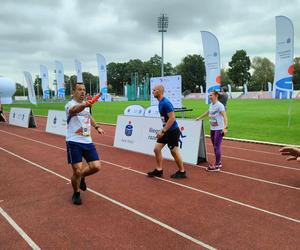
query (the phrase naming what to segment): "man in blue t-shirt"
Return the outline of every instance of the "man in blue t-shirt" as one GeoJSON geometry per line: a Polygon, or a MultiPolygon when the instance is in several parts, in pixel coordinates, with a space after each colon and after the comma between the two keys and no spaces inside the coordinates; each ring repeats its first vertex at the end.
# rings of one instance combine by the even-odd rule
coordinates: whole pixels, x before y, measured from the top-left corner
{"type": "Polygon", "coordinates": [[[163,177],[162,159],[163,161],[162,152],[163,147],[167,144],[176,163],[179,170],[175,173],[171,175],[171,178],[186,178],[186,174],[178,147],[178,145],[180,134],[180,130],[175,118],[174,108],[171,103],[168,99],[164,97],[164,88],[162,85],[158,85],[153,88],[153,95],[159,102],[158,108],[160,113],[163,124],[163,128],[157,134],[157,142],[155,146],[154,151],[156,159],[157,166],[152,172],[148,172],[148,177],[163,177]]]}

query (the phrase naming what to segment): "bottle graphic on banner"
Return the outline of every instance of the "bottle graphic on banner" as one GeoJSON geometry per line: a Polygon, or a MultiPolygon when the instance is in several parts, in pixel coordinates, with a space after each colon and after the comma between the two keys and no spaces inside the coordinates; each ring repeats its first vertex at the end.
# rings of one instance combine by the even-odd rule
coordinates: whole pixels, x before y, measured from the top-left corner
{"type": "Polygon", "coordinates": [[[131,136],[133,131],[133,126],[131,125],[131,121],[129,121],[127,125],[125,127],[125,135],[127,136],[131,136]]]}

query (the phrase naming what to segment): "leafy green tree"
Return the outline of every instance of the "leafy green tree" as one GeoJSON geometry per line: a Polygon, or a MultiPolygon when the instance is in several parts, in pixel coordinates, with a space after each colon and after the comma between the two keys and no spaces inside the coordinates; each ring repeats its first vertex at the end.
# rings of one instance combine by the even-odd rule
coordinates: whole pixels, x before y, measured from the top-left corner
{"type": "MultiPolygon", "coordinates": [[[[157,77],[161,76],[161,57],[157,55],[155,55],[148,60],[149,61],[144,62],[144,67],[145,73],[148,73],[150,77],[157,77]]],[[[165,72],[165,75],[168,75],[168,72],[165,72]]]]}
{"type": "Polygon", "coordinates": [[[15,96],[20,96],[27,95],[27,88],[26,88],[22,85],[20,83],[16,83],[16,91],[14,95],[15,96]]]}
{"type": "Polygon", "coordinates": [[[65,86],[66,90],[65,91],[66,95],[70,95],[69,94],[71,95],[73,86],[77,83],[77,77],[76,75],[72,75],[67,79],[69,80],[65,82],[65,86]]]}
{"type": "Polygon", "coordinates": [[[231,78],[230,80],[228,73],[228,70],[224,69],[221,69],[221,86],[227,86],[228,84],[232,84],[231,78]]]}
{"type": "Polygon", "coordinates": [[[130,82],[131,80],[131,74],[134,73],[138,73],[139,76],[143,76],[145,73],[144,68],[144,64],[141,60],[137,59],[133,59],[135,60],[130,60],[127,64],[126,62],[125,73],[125,81],[130,82]]]}
{"type": "Polygon", "coordinates": [[[294,69],[293,80],[294,88],[295,90],[299,90],[300,88],[300,57],[296,57],[294,60],[294,69]]]}
{"type": "Polygon", "coordinates": [[[254,57],[252,61],[251,68],[253,69],[253,73],[251,77],[251,81],[249,83],[249,90],[256,90],[256,91],[260,90],[267,91],[268,87],[267,83],[269,82],[273,83],[274,79],[274,65],[269,59],[260,57],[254,57]]]}
{"type": "Polygon", "coordinates": [[[182,59],[181,63],[176,67],[176,74],[180,74],[182,77],[182,91],[186,91],[189,90],[193,92],[199,92],[201,84],[205,90],[205,68],[204,59],[201,55],[197,55],[195,54],[193,55],[188,55],[182,59]]]}
{"type": "MultiPolygon", "coordinates": [[[[151,77],[157,77],[161,76],[161,57],[155,54],[154,56],[149,59],[149,60],[144,62],[144,68],[143,75],[149,74],[148,75],[151,77]]],[[[171,63],[167,62],[168,63],[164,63],[164,76],[176,75],[175,74],[176,72],[171,63]]]]}
{"type": "MultiPolygon", "coordinates": [[[[161,75],[161,56],[155,55],[147,61],[143,62],[138,59],[133,59],[127,62],[123,63],[116,63],[112,62],[107,65],[108,79],[109,86],[109,91],[118,94],[123,94],[123,86],[127,83],[131,83],[132,79],[132,74],[138,73],[138,82],[142,82],[145,76],[148,75],[151,77],[157,77],[161,75]]],[[[171,63],[165,63],[164,66],[164,71],[165,75],[174,75],[175,71],[171,63]]]]}
{"type": "Polygon", "coordinates": [[[37,98],[42,98],[43,95],[42,84],[41,78],[37,76],[34,81],[34,90],[37,98]]]}
{"type": "Polygon", "coordinates": [[[229,63],[230,68],[228,70],[228,74],[233,83],[234,87],[241,86],[250,80],[251,76],[249,72],[250,67],[251,63],[250,59],[245,50],[237,50],[235,54],[233,55],[231,60],[229,63]]]}
{"type": "Polygon", "coordinates": [[[107,71],[109,87],[109,92],[119,94],[117,95],[123,94],[123,86],[126,82],[130,82],[130,78],[126,77],[126,68],[127,70],[126,64],[128,63],[116,63],[112,62],[107,65],[107,71]]]}

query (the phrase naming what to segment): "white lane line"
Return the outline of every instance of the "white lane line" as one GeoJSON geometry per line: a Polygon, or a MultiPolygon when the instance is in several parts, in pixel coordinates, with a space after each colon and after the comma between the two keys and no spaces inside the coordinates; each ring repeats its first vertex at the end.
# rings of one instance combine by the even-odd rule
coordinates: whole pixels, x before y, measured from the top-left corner
{"type": "MultiPolygon", "coordinates": [[[[266,163],[264,162],[251,160],[235,157],[230,156],[222,155],[223,158],[233,159],[236,160],[243,161],[251,163],[264,165],[269,166],[280,168],[292,170],[300,171],[300,168],[296,168],[284,166],[270,163],[266,163]]],[[[98,143],[94,142],[94,144],[106,147],[113,148],[117,149],[116,148],[110,145],[105,144],[101,143],[98,143]]],[[[131,152],[138,153],[133,151],[128,150],[126,150],[131,152]]],[[[212,153],[207,153],[210,155],[215,155],[212,153]]]]}
{"type": "MultiPolygon", "coordinates": [[[[283,184],[270,181],[265,180],[263,179],[251,177],[238,174],[222,170],[219,172],[221,172],[225,174],[231,175],[243,178],[252,180],[269,184],[283,187],[292,189],[299,190],[300,192],[300,188],[283,184]]],[[[206,169],[206,167],[197,165],[192,165],[199,168],[206,169]]]]}
{"type": "MultiPolygon", "coordinates": [[[[236,160],[243,161],[255,164],[259,164],[262,165],[275,167],[280,168],[292,170],[300,171],[300,168],[289,167],[281,165],[269,163],[259,161],[251,160],[235,157],[230,156],[222,155],[223,158],[233,159],[236,160]]],[[[101,143],[97,143],[95,142],[93,143],[102,146],[111,148],[115,148],[113,146],[101,143]]],[[[215,155],[212,153],[207,153],[210,155],[215,155]]],[[[134,151],[129,151],[132,152],[134,151]]]]}
{"type": "MultiPolygon", "coordinates": [[[[300,168],[297,168],[291,167],[275,164],[258,161],[250,160],[242,158],[234,157],[230,156],[222,155],[223,158],[233,159],[235,160],[248,162],[250,163],[262,165],[269,166],[273,167],[286,169],[300,171],[300,168]]],[[[6,133],[11,135],[26,139],[30,139],[29,138],[12,133],[2,130],[0,130],[0,132],[6,133]]],[[[93,143],[97,145],[116,149],[114,146],[106,144],[100,143],[94,141],[93,143]]],[[[207,153],[210,155],[215,155],[212,153],[207,153]]],[[[137,153],[137,152],[126,150],[132,152],[137,153]]],[[[34,141],[36,140],[32,139],[30,140],[34,141]]],[[[121,149],[124,150],[126,149],[121,149]]],[[[189,164],[192,165],[194,164],[189,164]]]]}
{"type": "Polygon", "coordinates": [[[11,217],[0,207],[0,213],[8,222],[17,232],[27,243],[32,249],[36,250],[40,250],[41,248],[25,233],[11,217]]]}
{"type": "MultiPolygon", "coordinates": [[[[263,165],[268,166],[279,168],[287,169],[292,170],[300,171],[300,168],[289,167],[275,164],[258,161],[245,159],[230,156],[222,155],[223,158],[233,159],[236,160],[243,161],[251,163],[263,165]]],[[[208,154],[215,155],[211,153],[210,153],[208,154]]]]}
{"type": "Polygon", "coordinates": [[[231,146],[223,145],[221,146],[225,148],[230,148],[238,150],[241,150],[255,152],[265,154],[267,154],[279,156],[281,155],[278,153],[271,152],[260,150],[249,149],[245,148],[231,146]]]}
{"type": "MultiPolygon", "coordinates": [[[[225,174],[236,176],[242,178],[248,179],[264,183],[278,186],[296,190],[300,190],[300,188],[279,183],[266,180],[258,178],[251,177],[234,173],[233,172],[225,171],[222,170],[221,172],[225,174]]],[[[59,147],[52,144],[47,143],[33,139],[26,137],[14,134],[1,130],[0,131],[20,138],[38,143],[61,150],[66,151],[66,149],[64,148],[59,147]]],[[[192,164],[189,164],[189,165],[200,168],[206,169],[206,167],[192,164]]],[[[104,146],[116,149],[115,147],[107,145],[104,146]]],[[[93,144],[100,145],[104,145],[102,144],[93,142],[95,143],[93,144]]],[[[123,150],[125,149],[120,149],[123,150]]]]}
{"type": "MultiPolygon", "coordinates": [[[[141,212],[122,203],[109,197],[98,192],[92,189],[88,188],[87,190],[92,193],[108,201],[129,211],[149,221],[153,222],[153,223],[162,227],[186,239],[191,241],[196,244],[208,249],[214,250],[215,248],[189,235],[158,220],[141,212]]],[[[0,146],[0,150],[1,150],[36,167],[41,169],[56,176],[68,181],[70,181],[69,179],[49,169],[31,161],[23,157],[12,152],[1,147],[0,146]]]]}
{"type": "MultiPolygon", "coordinates": [[[[36,131],[40,132],[45,133],[45,131],[40,129],[34,128],[29,128],[33,131],[36,131]]],[[[100,136],[102,136],[112,138],[114,138],[114,136],[112,135],[104,134],[100,136]]],[[[54,135],[56,134],[51,134],[53,135],[54,135]]],[[[55,135],[58,136],[60,135],[55,135]]],[[[50,134],[52,133],[48,133],[50,134]]]]}
{"type": "MultiPolygon", "coordinates": [[[[169,180],[162,178],[156,178],[158,179],[164,182],[165,182],[182,187],[186,189],[192,190],[201,193],[217,198],[236,204],[242,206],[256,210],[271,215],[281,218],[298,223],[300,223],[300,220],[290,217],[276,213],[251,205],[241,202],[222,196],[218,195],[199,189],[189,186],[179,183],[169,180]]],[[[128,169],[126,170],[131,171],[146,176],[146,173],[141,172],[137,170],[131,168],[125,167],[121,165],[109,162],[102,160],[102,162],[121,168],[128,169]]]]}
{"type": "MultiPolygon", "coordinates": [[[[278,143],[263,141],[247,139],[242,139],[230,137],[224,137],[225,140],[236,142],[251,143],[259,145],[263,145],[272,146],[282,147],[286,146],[293,147],[299,147],[300,145],[286,144],[282,143],[278,143]]],[[[208,134],[207,137],[210,137],[208,134]]]]}
{"type": "MultiPolygon", "coordinates": [[[[300,220],[290,217],[276,213],[245,203],[238,201],[222,196],[218,195],[199,189],[186,185],[175,182],[161,178],[157,178],[162,181],[185,188],[191,190],[201,193],[230,202],[239,205],[256,210],[262,212],[291,221],[295,222],[300,223],[300,220]]],[[[103,160],[101,160],[101,162],[115,166],[120,168],[123,169],[134,172],[139,174],[146,175],[146,174],[137,170],[130,168],[132,167],[127,167],[107,161],[103,160]]],[[[36,165],[48,172],[50,172],[68,181],[70,181],[70,180],[48,169],[45,169],[41,166],[37,164],[36,165]]],[[[0,148],[1,149],[7,152],[11,152],[6,150],[1,147],[0,148]]],[[[26,159],[16,155],[16,156],[25,160],[26,159]]],[[[65,151],[65,149],[61,148],[60,149],[65,151]]],[[[48,144],[48,146],[51,146],[51,144],[48,144]]],[[[28,160],[28,162],[32,163],[32,162],[28,160]]],[[[47,144],[48,143],[41,143],[43,144],[47,144]]],[[[58,147],[54,146],[56,147],[54,148],[60,148],[58,147]]],[[[13,154],[15,153],[10,153],[13,154]]]]}
{"type": "MultiPolygon", "coordinates": [[[[131,168],[132,167],[127,167],[104,160],[100,160],[102,162],[125,169],[131,171],[141,174],[145,175],[145,173],[139,171],[131,168]]],[[[19,137],[39,143],[47,146],[56,148],[61,150],[66,151],[66,149],[46,143],[32,139],[17,135],[15,136],[19,137]]],[[[257,207],[248,204],[233,200],[229,198],[212,194],[212,196],[215,196],[219,198],[221,197],[228,201],[232,201],[232,202],[240,205],[245,204],[246,207],[255,208],[257,207]]],[[[263,180],[262,182],[283,187],[287,187],[293,189],[299,190],[299,188],[282,184],[263,180]]],[[[183,185],[187,188],[196,191],[197,189],[200,193],[202,190],[189,186],[185,185],[183,185]]],[[[274,215],[277,214],[260,208],[256,208],[260,211],[265,211],[270,214],[274,215]]],[[[252,179],[256,181],[260,181],[260,179],[252,178],[253,177],[242,176],[243,178],[252,179]]],[[[240,176],[237,174],[231,173],[223,171],[220,172],[240,176]]],[[[170,183],[177,185],[177,183],[176,182],[168,181],[170,183]]],[[[202,191],[207,194],[210,192],[202,191]]],[[[278,214],[280,218],[282,215],[278,214]]],[[[296,219],[290,218],[294,221],[296,219]]],[[[161,179],[161,180],[166,181],[165,179],[161,179]]],[[[298,221],[297,218],[296,221],[298,221]]],[[[14,135],[16,134],[11,134],[14,135]]],[[[196,166],[198,165],[193,165],[196,166]]],[[[202,166],[197,166],[200,167],[202,166]]]]}
{"type": "MultiPolygon", "coordinates": [[[[261,145],[273,146],[282,147],[286,146],[295,147],[299,147],[299,145],[286,144],[280,143],[275,143],[264,141],[255,140],[243,139],[228,137],[224,137],[224,141],[239,142],[245,143],[249,144],[249,143],[261,145]]],[[[266,151],[260,150],[247,149],[236,147],[223,145],[223,147],[234,148],[238,149],[251,151],[269,154],[279,155],[278,154],[266,151]]],[[[101,125],[111,127],[116,127],[116,124],[105,123],[97,122],[101,125]]],[[[35,115],[38,116],[39,116],[47,120],[47,116],[35,115]]],[[[210,136],[208,134],[204,136],[209,140],[210,136]]],[[[108,137],[113,137],[114,139],[114,134],[112,135],[108,135],[108,137]]],[[[46,131],[35,129],[37,131],[45,132],[46,131]]]]}

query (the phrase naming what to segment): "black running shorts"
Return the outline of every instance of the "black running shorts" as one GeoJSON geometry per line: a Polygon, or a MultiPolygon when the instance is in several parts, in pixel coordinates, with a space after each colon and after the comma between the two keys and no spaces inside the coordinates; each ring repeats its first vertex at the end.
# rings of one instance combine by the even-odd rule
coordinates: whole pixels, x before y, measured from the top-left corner
{"type": "Polygon", "coordinates": [[[170,150],[171,150],[175,147],[178,147],[178,143],[180,135],[180,131],[179,128],[177,128],[171,131],[168,130],[161,138],[157,139],[157,143],[167,144],[170,150]]]}

